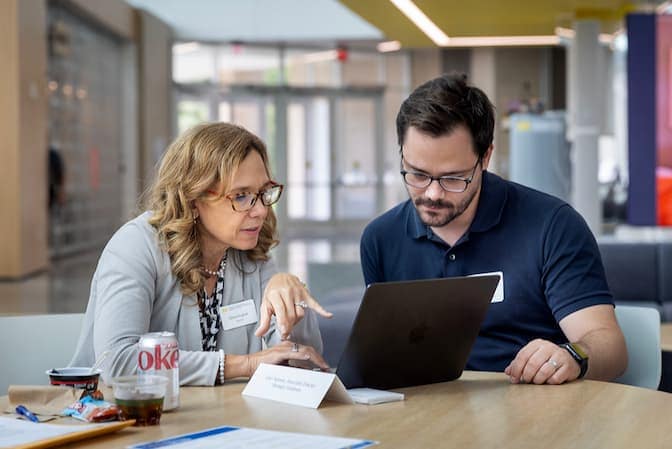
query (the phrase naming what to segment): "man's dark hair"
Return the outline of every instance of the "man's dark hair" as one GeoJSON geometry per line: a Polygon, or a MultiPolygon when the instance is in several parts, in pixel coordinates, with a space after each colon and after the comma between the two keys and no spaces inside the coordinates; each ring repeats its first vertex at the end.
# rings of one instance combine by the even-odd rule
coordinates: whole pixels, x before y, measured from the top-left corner
{"type": "Polygon", "coordinates": [[[434,137],[438,137],[451,133],[458,125],[464,125],[469,130],[478,156],[482,158],[493,141],[494,125],[494,107],[488,98],[480,89],[468,85],[466,74],[445,74],[418,86],[402,104],[396,119],[398,142],[402,147],[408,128],[413,126],[420,131],[434,137]]]}

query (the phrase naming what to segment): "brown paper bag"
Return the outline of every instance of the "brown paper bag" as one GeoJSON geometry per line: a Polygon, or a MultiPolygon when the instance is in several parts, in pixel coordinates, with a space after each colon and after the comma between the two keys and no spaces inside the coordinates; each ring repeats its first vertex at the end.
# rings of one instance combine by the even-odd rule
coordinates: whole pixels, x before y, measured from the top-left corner
{"type": "Polygon", "coordinates": [[[66,408],[78,400],[81,395],[82,391],[71,387],[61,386],[41,386],[19,385],[10,385],[8,391],[9,406],[5,412],[14,413],[17,405],[23,405],[35,414],[40,415],[58,416],[66,408]]]}

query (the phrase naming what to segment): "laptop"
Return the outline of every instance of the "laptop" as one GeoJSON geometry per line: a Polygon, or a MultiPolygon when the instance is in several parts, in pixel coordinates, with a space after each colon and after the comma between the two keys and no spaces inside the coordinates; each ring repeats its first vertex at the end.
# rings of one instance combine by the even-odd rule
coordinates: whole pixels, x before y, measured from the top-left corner
{"type": "Polygon", "coordinates": [[[392,389],[454,380],[461,375],[498,283],[499,274],[463,277],[376,283],[369,285],[364,294],[349,337],[336,369],[336,373],[346,388],[366,387],[380,389],[392,389]]]}

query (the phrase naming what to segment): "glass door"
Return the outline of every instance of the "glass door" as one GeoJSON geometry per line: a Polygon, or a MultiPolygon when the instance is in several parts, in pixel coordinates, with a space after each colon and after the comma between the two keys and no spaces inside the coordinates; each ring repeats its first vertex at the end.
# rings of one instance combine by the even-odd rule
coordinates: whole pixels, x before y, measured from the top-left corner
{"type": "Polygon", "coordinates": [[[279,128],[286,122],[285,159],[286,167],[278,167],[286,171],[287,185],[287,214],[285,218],[290,227],[303,226],[369,221],[383,206],[382,163],[382,118],[380,114],[382,107],[382,96],[378,91],[366,92],[350,92],[345,89],[298,89],[291,92],[281,104],[287,115],[277,123],[279,128]]]}
{"type": "Polygon", "coordinates": [[[253,95],[233,93],[228,93],[217,96],[216,104],[212,105],[213,110],[211,114],[215,120],[233,123],[241,126],[258,136],[266,144],[272,167],[275,165],[276,152],[275,147],[276,138],[275,135],[275,104],[270,97],[263,95],[253,95]]]}
{"type": "Polygon", "coordinates": [[[267,144],[274,176],[286,186],[284,201],[280,202],[276,210],[282,227],[293,230],[343,223],[365,224],[386,206],[385,199],[383,134],[382,89],[347,89],[264,87],[237,86],[215,95],[205,92],[183,92],[178,98],[178,122],[191,125],[198,121],[217,120],[235,123],[245,127],[260,137],[267,144]]]}
{"type": "Polygon", "coordinates": [[[378,171],[377,166],[378,155],[376,149],[376,99],[363,97],[347,97],[335,98],[335,108],[336,146],[333,154],[335,165],[335,181],[333,191],[334,201],[333,216],[337,221],[358,220],[369,220],[375,216],[377,208],[378,171]]]}
{"type": "Polygon", "coordinates": [[[331,135],[330,128],[331,116],[329,98],[306,96],[290,98],[287,104],[287,185],[288,205],[287,212],[289,220],[304,220],[322,222],[330,220],[333,216],[330,191],[332,187],[331,165],[331,135]]]}

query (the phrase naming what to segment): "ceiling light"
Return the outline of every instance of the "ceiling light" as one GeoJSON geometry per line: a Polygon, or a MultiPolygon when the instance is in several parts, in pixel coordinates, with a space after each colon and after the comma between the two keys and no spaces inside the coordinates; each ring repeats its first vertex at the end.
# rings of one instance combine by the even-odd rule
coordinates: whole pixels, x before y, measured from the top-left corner
{"type": "Polygon", "coordinates": [[[556,35],[561,38],[569,39],[573,39],[575,35],[575,31],[573,29],[569,28],[560,27],[556,27],[554,31],[555,31],[555,35],[556,35]]]}
{"type": "Polygon", "coordinates": [[[195,42],[184,42],[186,43],[181,43],[173,45],[173,52],[180,55],[190,53],[198,50],[200,47],[199,43],[195,42]]]}
{"type": "Polygon", "coordinates": [[[387,42],[382,42],[378,44],[377,45],[377,50],[380,52],[392,52],[397,51],[401,49],[401,43],[398,41],[385,41],[387,42]]]}
{"type": "Polygon", "coordinates": [[[603,44],[608,45],[609,45],[613,44],[614,40],[614,35],[605,33],[600,33],[598,37],[598,41],[603,44]]]}
{"type": "Polygon", "coordinates": [[[672,13],[672,2],[670,1],[665,1],[656,7],[656,13],[660,15],[664,14],[668,14],[672,13]]]}
{"type": "Polygon", "coordinates": [[[333,60],[337,60],[339,56],[338,50],[326,50],[324,51],[315,52],[309,53],[304,53],[295,55],[288,58],[292,63],[312,63],[328,61],[333,60]]]}
{"type": "MultiPolygon", "coordinates": [[[[556,27],[555,30],[555,34],[560,38],[570,40],[575,37],[575,30],[570,28],[556,27]]],[[[613,45],[615,38],[621,30],[617,30],[614,34],[600,33],[598,37],[599,42],[606,45],[613,45]]]]}
{"type": "Polygon", "coordinates": [[[560,38],[555,35],[533,35],[529,36],[491,36],[469,37],[451,37],[449,44],[444,46],[453,47],[481,47],[504,46],[551,46],[560,44],[560,38]]]}
{"type": "Polygon", "coordinates": [[[612,46],[615,51],[626,52],[628,47],[628,42],[626,33],[622,32],[617,32],[619,33],[615,33],[614,41],[612,46]]]}
{"type": "Polygon", "coordinates": [[[405,15],[424,33],[438,46],[448,46],[450,38],[435,24],[410,0],[389,0],[405,15]]]}

